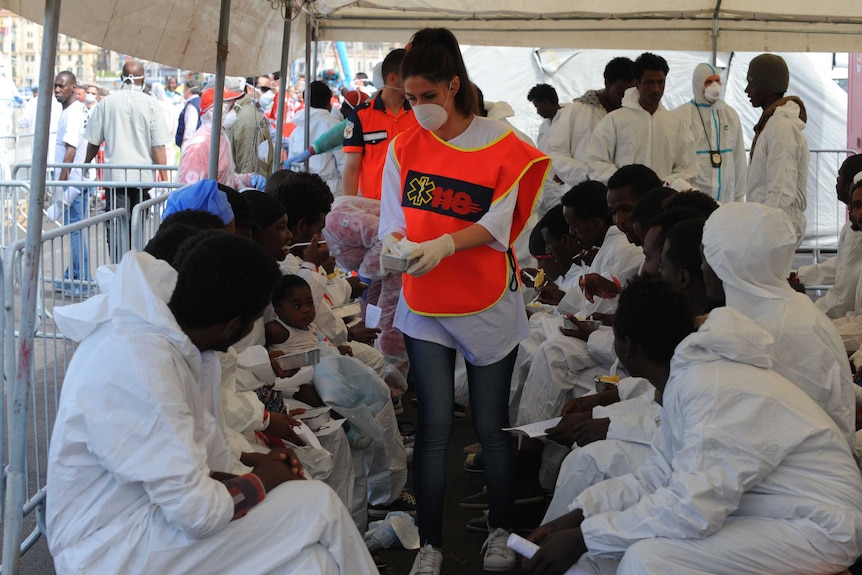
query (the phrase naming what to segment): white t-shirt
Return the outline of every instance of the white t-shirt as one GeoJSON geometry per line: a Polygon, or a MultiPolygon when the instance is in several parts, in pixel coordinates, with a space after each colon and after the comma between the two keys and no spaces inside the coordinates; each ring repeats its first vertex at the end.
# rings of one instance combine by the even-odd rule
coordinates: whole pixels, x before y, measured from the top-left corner
{"type": "MultiPolygon", "coordinates": [[[[76,101],[71,104],[61,112],[58,123],[54,159],[56,163],[64,162],[67,144],[76,148],[73,163],[83,163],[86,157],[87,143],[83,137],[88,122],[88,110],[84,104],[76,101]]],[[[67,180],[72,181],[79,181],[83,178],[81,168],[70,169],[67,180]]],[[[55,177],[59,177],[60,171],[59,169],[55,171],[55,177]]]]}
{"type": "MultiPolygon", "coordinates": [[[[471,364],[479,366],[491,365],[506,357],[529,332],[524,304],[520,289],[513,291],[507,289],[502,298],[488,310],[472,315],[449,317],[432,317],[415,314],[408,307],[402,293],[395,314],[394,327],[411,337],[436,343],[460,351],[471,364]]],[[[406,226],[403,211],[395,197],[400,186],[400,170],[390,143],[383,174],[380,226],[380,238],[391,232],[405,232],[406,226]]],[[[495,239],[489,246],[499,251],[507,251],[513,215],[517,198],[517,186],[507,196],[492,205],[489,211],[477,222],[490,232],[495,239]]],[[[497,140],[510,131],[510,127],[499,121],[476,117],[463,133],[449,141],[450,145],[462,148],[476,148],[497,140]]],[[[465,282],[465,289],[469,289],[469,282],[465,282]]]]}

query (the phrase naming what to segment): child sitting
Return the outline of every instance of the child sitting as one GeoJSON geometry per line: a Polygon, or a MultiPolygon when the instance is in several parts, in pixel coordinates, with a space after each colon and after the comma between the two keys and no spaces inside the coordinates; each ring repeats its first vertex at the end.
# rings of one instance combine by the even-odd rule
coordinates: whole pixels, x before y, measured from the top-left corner
{"type": "MultiPolygon", "coordinates": [[[[269,349],[283,352],[287,354],[300,353],[320,348],[321,341],[331,344],[325,338],[321,339],[321,335],[313,322],[316,316],[315,305],[310,286],[303,278],[295,275],[283,275],[272,296],[272,301],[275,317],[265,324],[266,342],[269,349]]],[[[341,355],[353,355],[349,345],[336,346],[341,355]]]]}
{"type": "MultiPolygon", "coordinates": [[[[334,347],[322,336],[313,322],[316,314],[314,301],[310,287],[304,279],[295,275],[283,275],[272,294],[272,303],[275,317],[265,324],[266,343],[269,350],[292,354],[302,353],[321,348],[321,343],[325,342],[329,348],[334,347]]],[[[326,405],[312,384],[303,384],[293,397],[314,407],[326,405]]],[[[369,445],[369,439],[360,435],[345,422],[345,429],[351,446],[362,449],[369,445]]],[[[335,347],[341,355],[353,356],[349,345],[335,347]]]]}

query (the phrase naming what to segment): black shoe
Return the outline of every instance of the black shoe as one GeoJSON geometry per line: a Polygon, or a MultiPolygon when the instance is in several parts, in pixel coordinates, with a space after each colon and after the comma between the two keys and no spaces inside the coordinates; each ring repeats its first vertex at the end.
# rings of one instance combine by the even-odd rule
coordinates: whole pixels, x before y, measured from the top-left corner
{"type": "MultiPolygon", "coordinates": [[[[515,482],[513,487],[514,497],[513,503],[517,506],[533,504],[543,502],[547,496],[543,489],[537,484],[529,483],[515,482]]],[[[463,508],[484,510],[489,509],[487,487],[484,487],[482,491],[476,494],[467,497],[461,500],[460,505],[463,508]]]]}
{"type": "Polygon", "coordinates": [[[394,511],[400,511],[405,512],[412,516],[416,517],[416,497],[406,490],[403,490],[399,497],[395,501],[389,505],[369,505],[367,513],[370,518],[381,519],[386,517],[387,513],[394,511]]]}
{"type": "MultiPolygon", "coordinates": [[[[484,511],[482,515],[468,521],[466,525],[467,530],[482,533],[488,533],[488,511],[484,511]]],[[[529,535],[538,525],[520,525],[516,524],[512,529],[512,531],[523,535],[529,535]]]]}

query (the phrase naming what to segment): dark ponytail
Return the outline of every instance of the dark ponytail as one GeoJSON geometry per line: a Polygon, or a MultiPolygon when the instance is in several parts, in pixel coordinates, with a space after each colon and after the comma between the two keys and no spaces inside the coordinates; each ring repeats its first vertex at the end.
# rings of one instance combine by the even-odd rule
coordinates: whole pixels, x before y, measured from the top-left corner
{"type": "Polygon", "coordinates": [[[454,97],[455,108],[464,115],[478,115],[479,111],[475,89],[468,76],[457,39],[447,28],[426,28],[416,33],[408,44],[402,65],[402,79],[405,80],[410,77],[421,76],[432,82],[449,82],[457,75],[460,79],[459,91],[454,97]]]}

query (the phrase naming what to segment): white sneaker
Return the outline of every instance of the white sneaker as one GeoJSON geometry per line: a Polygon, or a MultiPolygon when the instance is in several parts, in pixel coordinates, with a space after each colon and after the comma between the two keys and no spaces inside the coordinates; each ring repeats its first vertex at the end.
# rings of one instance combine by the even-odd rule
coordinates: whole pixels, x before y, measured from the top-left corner
{"type": "Polygon", "coordinates": [[[482,548],[484,555],[483,567],[485,571],[496,572],[502,572],[507,571],[513,568],[515,564],[516,558],[514,551],[507,546],[507,541],[510,533],[501,528],[497,528],[489,534],[482,548]]]}
{"type": "Polygon", "coordinates": [[[415,558],[411,569],[408,575],[440,575],[443,557],[442,552],[439,548],[434,548],[431,544],[427,544],[421,548],[415,558]]]}

